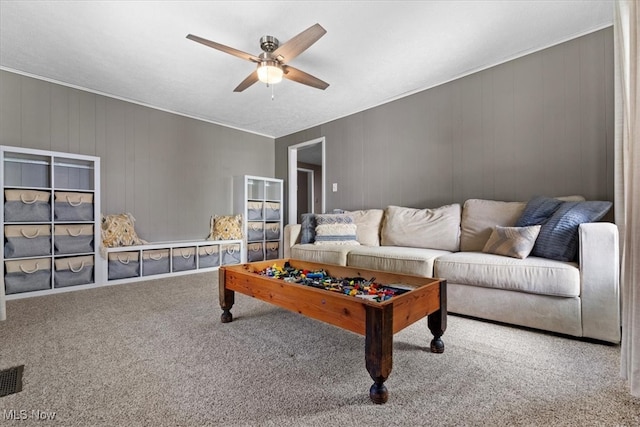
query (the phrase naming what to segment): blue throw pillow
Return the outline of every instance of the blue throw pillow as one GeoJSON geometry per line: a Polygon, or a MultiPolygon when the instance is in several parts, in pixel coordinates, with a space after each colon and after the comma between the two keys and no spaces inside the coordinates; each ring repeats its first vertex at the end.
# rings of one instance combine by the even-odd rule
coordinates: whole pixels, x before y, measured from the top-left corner
{"type": "Polygon", "coordinates": [[[301,215],[302,219],[301,230],[301,236],[300,243],[304,244],[315,243],[315,233],[316,223],[315,214],[311,213],[306,213],[301,215]]]}
{"type": "Polygon", "coordinates": [[[546,221],[542,222],[542,226],[533,249],[530,255],[567,262],[576,260],[578,241],[578,226],[583,223],[594,222],[604,217],[613,204],[607,201],[585,201],[581,202],[562,202],[546,221]]]}
{"type": "Polygon", "coordinates": [[[541,196],[537,196],[530,200],[525,207],[525,208],[520,217],[514,226],[517,227],[526,227],[536,225],[540,225],[546,222],[563,203],[562,201],[554,198],[545,197],[541,196]]]}

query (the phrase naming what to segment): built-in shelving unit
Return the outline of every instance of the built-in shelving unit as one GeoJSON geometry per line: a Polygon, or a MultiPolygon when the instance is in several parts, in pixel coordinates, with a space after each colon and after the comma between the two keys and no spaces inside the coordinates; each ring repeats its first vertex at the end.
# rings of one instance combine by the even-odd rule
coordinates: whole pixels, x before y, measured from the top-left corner
{"type": "Polygon", "coordinates": [[[100,241],[100,228],[98,222],[100,210],[100,161],[98,157],[6,146],[0,146],[1,179],[3,208],[0,217],[3,246],[1,265],[4,290],[8,299],[42,295],[58,292],[91,287],[102,282],[97,251],[100,241]]]}
{"type": "Polygon", "coordinates": [[[240,264],[244,245],[242,240],[200,240],[196,241],[163,242],[125,247],[107,248],[107,261],[104,265],[104,276],[109,284],[116,284],[144,280],[216,270],[222,265],[240,264]]]}
{"type": "Polygon", "coordinates": [[[244,175],[234,177],[234,212],[243,214],[243,234],[246,244],[242,262],[261,261],[267,259],[277,259],[282,257],[283,219],[284,208],[283,197],[283,180],[279,179],[244,175]]]}

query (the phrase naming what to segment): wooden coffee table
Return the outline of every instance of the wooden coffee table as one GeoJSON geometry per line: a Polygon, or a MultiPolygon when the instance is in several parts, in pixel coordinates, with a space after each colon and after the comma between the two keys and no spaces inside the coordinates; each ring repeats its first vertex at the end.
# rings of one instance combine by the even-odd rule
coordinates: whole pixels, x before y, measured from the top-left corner
{"type": "Polygon", "coordinates": [[[370,389],[370,397],[373,402],[380,404],[387,402],[388,392],[384,384],[392,369],[393,334],[428,315],[428,327],[433,335],[430,345],[431,353],[443,353],[444,344],[441,338],[446,328],[447,311],[446,306],[446,281],[442,280],[370,270],[315,263],[290,259],[281,259],[238,265],[219,267],[219,297],[222,310],[221,321],[226,324],[234,319],[230,311],[234,303],[235,291],[365,336],[365,355],[366,367],[374,383],[370,389]],[[339,293],[256,274],[274,264],[282,266],[288,261],[296,269],[323,270],[332,277],[361,277],[368,279],[375,277],[375,282],[386,285],[399,284],[409,286],[411,290],[382,302],[371,301],[339,293]]]}

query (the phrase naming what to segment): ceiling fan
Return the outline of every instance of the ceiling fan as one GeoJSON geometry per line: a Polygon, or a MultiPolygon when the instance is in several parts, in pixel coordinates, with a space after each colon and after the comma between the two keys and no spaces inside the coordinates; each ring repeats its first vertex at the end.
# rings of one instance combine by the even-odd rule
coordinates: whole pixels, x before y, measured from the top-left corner
{"type": "Polygon", "coordinates": [[[284,78],[322,90],[327,88],[329,84],[311,75],[286,64],[302,53],[324,35],[327,31],[319,24],[315,24],[281,45],[276,37],[265,35],[260,40],[260,46],[263,52],[256,56],[188,33],[187,38],[210,47],[257,64],[257,68],[235,88],[233,92],[240,92],[246,89],[258,81],[264,82],[268,85],[278,83],[284,78]]]}

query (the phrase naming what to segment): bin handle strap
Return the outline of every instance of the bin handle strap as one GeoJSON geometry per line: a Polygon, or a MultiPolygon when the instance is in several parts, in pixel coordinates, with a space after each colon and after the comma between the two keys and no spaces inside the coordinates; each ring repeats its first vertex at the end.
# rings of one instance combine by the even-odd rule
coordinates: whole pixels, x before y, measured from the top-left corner
{"type": "Polygon", "coordinates": [[[25,204],[34,204],[38,199],[38,195],[35,195],[34,199],[30,201],[26,200],[25,201],[24,194],[25,193],[21,193],[20,196],[21,201],[25,204]]]}
{"type": "Polygon", "coordinates": [[[36,272],[37,270],[38,272],[39,266],[37,262],[36,263],[35,267],[33,270],[29,271],[24,268],[22,264],[20,265],[20,269],[23,273],[27,274],[31,274],[36,272]]]}
{"type": "Polygon", "coordinates": [[[149,253],[149,257],[152,261],[153,260],[157,261],[162,259],[162,254],[160,253],[156,254],[158,255],[150,254],[149,253]]]}
{"type": "Polygon", "coordinates": [[[71,205],[73,207],[77,207],[81,205],[82,203],[82,197],[80,197],[79,201],[76,203],[72,202],[69,196],[66,196],[66,199],[69,205],[71,205]]]}
{"type": "Polygon", "coordinates": [[[83,230],[83,229],[81,226],[76,234],[73,233],[71,228],[67,228],[67,231],[69,235],[73,237],[77,237],[80,236],[83,230]]]}
{"type": "Polygon", "coordinates": [[[84,268],[85,263],[86,262],[82,261],[80,267],[78,269],[74,270],[73,266],[72,268],[71,262],[68,262],[69,269],[74,273],[78,273],[79,272],[84,268]]]}
{"type": "Polygon", "coordinates": [[[21,233],[23,236],[24,237],[28,239],[32,239],[38,237],[39,235],[40,229],[38,228],[36,228],[35,234],[31,236],[30,236],[26,234],[24,229],[21,229],[21,233]]]}
{"type": "Polygon", "coordinates": [[[128,258],[124,260],[123,261],[120,257],[120,255],[118,255],[116,256],[118,261],[123,264],[127,265],[131,262],[130,261],[128,258]]]}

